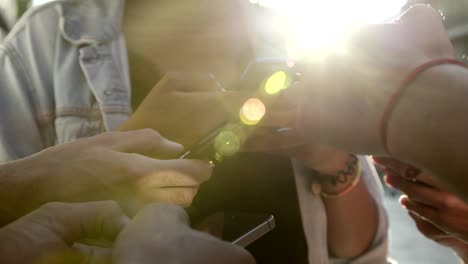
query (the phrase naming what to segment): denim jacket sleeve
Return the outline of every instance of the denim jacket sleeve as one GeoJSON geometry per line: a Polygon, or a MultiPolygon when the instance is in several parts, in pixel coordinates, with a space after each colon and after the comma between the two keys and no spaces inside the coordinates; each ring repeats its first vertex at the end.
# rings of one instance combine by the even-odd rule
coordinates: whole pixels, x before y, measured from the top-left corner
{"type": "Polygon", "coordinates": [[[98,134],[106,130],[112,130],[128,118],[131,112],[130,103],[130,87],[126,57],[125,41],[119,25],[123,7],[123,0],[58,0],[28,11],[15,26],[9,35],[0,46],[0,162],[26,157],[51,146],[98,134]]]}
{"type": "Polygon", "coordinates": [[[0,72],[0,135],[0,161],[5,161],[26,156],[45,147],[41,137],[40,126],[36,117],[36,103],[32,91],[27,88],[31,87],[24,68],[21,64],[17,54],[13,51],[8,51],[4,46],[0,51],[0,68],[3,68],[0,72]],[[21,135],[28,134],[27,137],[33,137],[33,141],[21,141],[21,135]]]}
{"type": "Polygon", "coordinates": [[[43,49],[42,52],[36,52],[36,48],[41,50],[42,46],[50,44],[50,41],[42,41],[42,43],[35,43],[34,47],[29,44],[28,38],[35,38],[34,34],[40,34],[40,28],[48,26],[37,24],[38,32],[31,32],[31,28],[22,28],[22,32],[7,40],[0,47],[0,162],[21,158],[32,154],[54,144],[53,124],[49,121],[53,118],[52,90],[50,86],[50,68],[45,66],[46,62],[45,57],[49,55],[47,49],[43,49]]]}

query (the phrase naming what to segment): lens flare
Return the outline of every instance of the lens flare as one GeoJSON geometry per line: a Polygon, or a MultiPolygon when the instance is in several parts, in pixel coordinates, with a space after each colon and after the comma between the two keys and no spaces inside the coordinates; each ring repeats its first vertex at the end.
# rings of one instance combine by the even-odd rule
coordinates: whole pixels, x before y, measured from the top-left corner
{"type": "Polygon", "coordinates": [[[319,60],[327,56],[328,53],[335,52],[343,53],[343,51],[347,51],[347,34],[360,26],[364,24],[387,22],[395,18],[399,13],[406,0],[337,0],[333,1],[321,0],[257,0],[257,4],[272,10],[274,14],[274,23],[270,24],[270,32],[277,32],[285,40],[287,56],[297,59],[310,59],[319,60]]]}
{"type": "Polygon", "coordinates": [[[243,123],[247,125],[252,126],[258,124],[265,114],[266,112],[266,108],[263,102],[256,98],[252,98],[248,100],[244,103],[244,104],[240,111],[240,118],[243,123]]]}
{"type": "Polygon", "coordinates": [[[215,149],[217,158],[218,157],[229,156],[231,156],[237,153],[240,149],[241,145],[241,141],[239,137],[232,131],[227,130],[219,133],[215,139],[214,144],[215,149]]]}
{"type": "Polygon", "coordinates": [[[289,84],[290,84],[290,80],[287,73],[283,71],[278,71],[268,78],[265,84],[264,88],[267,94],[272,95],[279,93],[280,91],[285,89],[288,88],[289,84]]]}

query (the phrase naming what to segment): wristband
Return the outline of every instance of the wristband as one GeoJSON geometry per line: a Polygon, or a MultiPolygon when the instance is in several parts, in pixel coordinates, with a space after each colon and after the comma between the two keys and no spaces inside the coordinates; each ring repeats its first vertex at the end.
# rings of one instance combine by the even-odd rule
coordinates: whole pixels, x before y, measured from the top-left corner
{"type": "Polygon", "coordinates": [[[420,74],[431,68],[435,66],[449,64],[454,65],[458,65],[463,67],[468,68],[468,66],[462,62],[454,58],[443,58],[430,61],[420,65],[413,69],[402,81],[395,92],[391,95],[389,100],[384,109],[380,122],[379,132],[381,142],[387,154],[391,155],[389,148],[388,141],[388,127],[389,121],[396,106],[403,94],[406,90],[417,78],[420,74]]]}

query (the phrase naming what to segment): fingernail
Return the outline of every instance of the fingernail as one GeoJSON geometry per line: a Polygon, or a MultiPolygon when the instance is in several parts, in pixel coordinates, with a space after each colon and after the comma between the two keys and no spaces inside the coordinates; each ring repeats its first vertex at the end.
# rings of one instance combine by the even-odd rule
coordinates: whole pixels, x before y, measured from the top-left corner
{"type": "Polygon", "coordinates": [[[174,148],[175,149],[176,149],[180,152],[182,152],[185,148],[183,145],[175,142],[172,142],[172,144],[174,148]]]}
{"type": "Polygon", "coordinates": [[[399,200],[400,204],[406,208],[407,206],[408,200],[406,196],[401,196],[399,200]]]}
{"type": "Polygon", "coordinates": [[[398,179],[397,181],[396,177],[392,177],[392,176],[387,174],[387,175],[384,176],[384,179],[385,183],[391,187],[396,188],[397,184],[398,185],[397,183],[398,179]]]}

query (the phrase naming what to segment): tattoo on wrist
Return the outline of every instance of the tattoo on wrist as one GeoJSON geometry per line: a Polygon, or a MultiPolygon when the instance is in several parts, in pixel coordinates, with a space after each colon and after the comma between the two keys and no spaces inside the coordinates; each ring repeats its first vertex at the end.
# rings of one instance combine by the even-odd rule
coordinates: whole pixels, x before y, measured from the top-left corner
{"type": "Polygon", "coordinates": [[[314,177],[318,178],[322,184],[328,184],[334,187],[348,183],[356,174],[357,169],[359,160],[358,159],[355,155],[350,154],[350,158],[349,159],[346,163],[344,168],[342,170],[338,170],[336,173],[332,174],[325,174],[315,171],[314,172],[314,177]]]}

